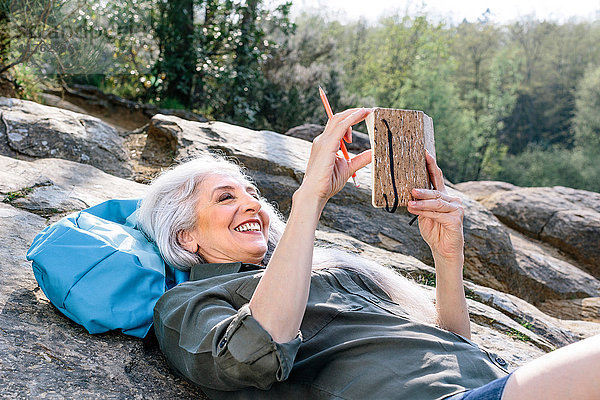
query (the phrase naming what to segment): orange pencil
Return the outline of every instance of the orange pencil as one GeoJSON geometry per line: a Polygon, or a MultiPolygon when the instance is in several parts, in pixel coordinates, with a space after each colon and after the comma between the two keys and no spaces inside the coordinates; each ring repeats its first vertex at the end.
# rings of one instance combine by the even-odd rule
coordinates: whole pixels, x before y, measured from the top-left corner
{"type": "MultiPolygon", "coordinates": [[[[330,120],[333,116],[333,113],[325,93],[323,89],[319,86],[320,97],[324,106],[327,115],[330,120]]],[[[340,141],[340,147],[344,157],[347,161],[351,161],[348,153],[343,138],[340,141]]],[[[361,186],[357,183],[356,176],[356,172],[352,176],[355,187],[361,186]]]]}

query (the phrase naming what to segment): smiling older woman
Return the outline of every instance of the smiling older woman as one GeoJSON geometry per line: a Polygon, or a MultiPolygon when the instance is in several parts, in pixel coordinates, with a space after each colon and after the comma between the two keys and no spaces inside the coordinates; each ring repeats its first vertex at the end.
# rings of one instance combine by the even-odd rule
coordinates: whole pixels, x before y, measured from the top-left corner
{"type": "Polygon", "coordinates": [[[259,194],[253,183],[236,164],[215,156],[204,156],[178,166],[157,178],[139,207],[139,225],[156,243],[164,259],[174,267],[190,271],[190,281],[177,286],[162,296],[155,307],[154,328],[162,350],[175,371],[199,385],[213,398],[336,399],[583,399],[600,399],[600,340],[598,336],[558,350],[508,374],[505,361],[470,342],[470,326],[462,280],[463,255],[462,208],[459,199],[447,195],[441,171],[430,156],[426,159],[435,190],[416,190],[408,211],[419,216],[419,231],[432,250],[436,271],[436,305],[426,292],[410,281],[373,262],[334,250],[314,248],[315,230],[325,203],[344,186],[351,174],[371,162],[370,150],[347,161],[337,155],[340,138],[350,134],[350,127],[367,117],[369,109],[351,109],[335,115],[320,136],[314,140],[303,183],[292,197],[292,205],[287,224],[259,194]]]}

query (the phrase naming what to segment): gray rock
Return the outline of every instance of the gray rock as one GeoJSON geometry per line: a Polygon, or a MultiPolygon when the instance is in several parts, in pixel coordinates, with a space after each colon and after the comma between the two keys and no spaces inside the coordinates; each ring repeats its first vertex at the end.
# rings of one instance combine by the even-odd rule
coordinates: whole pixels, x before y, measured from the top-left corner
{"type": "Polygon", "coordinates": [[[8,157],[0,156],[0,195],[4,201],[32,212],[51,214],[75,211],[91,206],[112,198],[137,198],[142,197],[146,187],[140,184],[109,175],[91,166],[60,159],[42,159],[31,162],[16,160],[8,157]]]}
{"type": "Polygon", "coordinates": [[[568,253],[583,263],[588,271],[595,276],[600,278],[600,240],[600,212],[587,208],[574,209],[558,211],[551,216],[546,224],[540,232],[540,239],[547,242],[568,253]]]}
{"type": "Polygon", "coordinates": [[[35,281],[30,264],[24,257],[33,237],[50,221],[12,205],[17,199],[8,200],[6,189],[21,193],[19,207],[31,208],[31,203],[24,200],[31,196],[41,199],[51,209],[59,209],[68,203],[69,208],[81,208],[114,197],[119,193],[125,197],[141,196],[144,186],[112,176],[90,166],[57,159],[32,162],[19,161],[0,156],[0,169],[2,173],[0,190],[6,201],[0,204],[0,246],[2,253],[0,261],[0,384],[3,398],[114,398],[118,399],[173,398],[206,398],[198,388],[175,376],[169,369],[155,341],[151,338],[139,340],[115,332],[92,336],[82,328],[65,317],[49,303],[35,281]],[[39,193],[23,190],[29,185],[39,182],[54,182],[38,189],[53,189],[50,195],[47,190],[39,193]],[[74,199],[70,204],[65,199],[74,199]]]}
{"type": "Polygon", "coordinates": [[[128,154],[123,147],[123,141],[115,129],[96,118],[63,109],[41,105],[33,102],[6,98],[0,98],[0,140],[5,145],[0,145],[0,150],[8,147],[9,151],[0,152],[0,154],[12,156],[17,154],[32,158],[61,158],[95,166],[104,171],[120,177],[131,177],[132,171],[128,154]]]}
{"type": "Polygon", "coordinates": [[[535,238],[539,238],[539,234],[544,226],[550,218],[557,210],[564,209],[568,209],[572,204],[567,200],[553,196],[549,188],[523,188],[510,191],[497,192],[483,199],[481,203],[493,213],[501,221],[508,226],[535,238]]]}
{"type": "Polygon", "coordinates": [[[483,199],[481,203],[493,212],[502,222],[518,231],[535,238],[549,242],[554,246],[570,254],[583,264],[591,274],[600,278],[600,266],[597,261],[600,255],[600,194],[586,191],[579,191],[562,187],[553,188],[521,188],[509,191],[497,192],[483,199]]]}
{"type": "MultiPolygon", "coordinates": [[[[324,126],[316,124],[304,124],[290,129],[283,134],[311,142],[324,131],[324,126]]],[[[352,131],[352,143],[346,143],[346,147],[349,152],[358,153],[371,148],[370,140],[368,134],[357,131],[352,131]]]]}
{"type": "MultiPolygon", "coordinates": [[[[577,336],[578,340],[580,340],[596,335],[600,335],[600,323],[596,322],[576,320],[570,319],[570,318],[574,318],[570,315],[564,318],[569,318],[569,319],[559,319],[558,321],[561,326],[573,334],[577,336]]],[[[542,308],[542,310],[549,314],[549,311],[542,308]]],[[[544,305],[542,303],[541,307],[544,305]]]]}
{"type": "Polygon", "coordinates": [[[600,334],[600,297],[588,297],[588,298],[557,300],[550,299],[540,304],[539,307],[547,313],[557,318],[570,319],[574,318],[578,320],[596,322],[599,326],[596,332],[600,334]]]}
{"type": "Polygon", "coordinates": [[[54,93],[75,106],[86,110],[86,112],[103,120],[120,129],[129,130],[133,130],[146,125],[151,117],[156,114],[174,115],[184,119],[203,122],[208,120],[203,116],[188,110],[178,109],[169,109],[161,108],[153,104],[146,104],[128,100],[113,94],[103,92],[95,86],[87,85],[74,84],[69,86],[63,86],[62,90],[54,93]]]}
{"type": "MultiPolygon", "coordinates": [[[[471,325],[490,328],[497,332],[500,332],[509,337],[529,344],[544,352],[552,351],[557,347],[554,343],[543,336],[533,329],[532,325],[525,324],[524,321],[518,318],[515,320],[510,316],[504,313],[505,310],[501,310],[501,307],[493,307],[481,301],[472,300],[477,296],[474,291],[470,290],[467,299],[467,305],[471,322],[471,325]]],[[[504,346],[507,345],[505,337],[504,346]]],[[[506,347],[502,347],[505,353],[506,347]]],[[[560,345],[566,344],[562,341],[560,345]]],[[[542,314],[538,310],[537,314],[542,314]]],[[[427,288],[433,291],[433,288],[427,288]]],[[[478,285],[470,285],[474,287],[478,285]]]]}
{"type": "Polygon", "coordinates": [[[476,201],[480,201],[485,198],[497,192],[503,192],[517,189],[518,187],[509,183],[498,181],[468,181],[470,182],[465,182],[454,184],[455,189],[460,191],[476,201]]]}
{"type": "Polygon", "coordinates": [[[40,94],[42,104],[55,107],[61,108],[78,113],[85,114],[86,110],[71,103],[56,95],[47,93],[40,94]]]}
{"type": "Polygon", "coordinates": [[[509,234],[505,228],[495,216],[478,203],[454,189],[448,188],[449,194],[461,198],[465,209],[464,225],[465,241],[465,254],[464,277],[476,283],[509,293],[514,290],[514,286],[510,284],[519,269],[511,240],[509,234]]]}
{"type": "MultiPolygon", "coordinates": [[[[527,329],[544,338],[554,346],[561,347],[579,340],[579,337],[563,327],[558,319],[548,315],[539,309],[527,302],[515,296],[497,291],[493,289],[471,283],[467,281],[465,285],[467,296],[471,299],[489,306],[501,312],[527,329]]],[[[600,323],[598,327],[600,330],[600,323]]]]}
{"type": "Polygon", "coordinates": [[[545,354],[545,352],[531,343],[526,337],[518,338],[514,336],[509,336],[494,329],[486,325],[481,325],[475,322],[471,322],[472,340],[486,349],[500,356],[509,363],[508,370],[512,371],[517,367],[525,364],[545,354]]]}
{"type": "Polygon", "coordinates": [[[480,325],[488,326],[507,335],[532,344],[544,352],[548,352],[553,350],[557,347],[544,337],[522,325],[496,309],[479,302],[467,299],[468,308],[471,320],[480,325]]]}
{"type": "Polygon", "coordinates": [[[563,198],[568,200],[579,208],[588,208],[600,213],[600,193],[593,192],[565,187],[561,186],[555,186],[551,188],[554,193],[563,198]]]}
{"type": "Polygon", "coordinates": [[[31,265],[25,258],[25,253],[36,234],[45,227],[46,223],[45,219],[36,215],[20,210],[5,203],[0,203],[0,240],[2,251],[2,257],[0,257],[0,310],[4,307],[13,290],[32,288],[36,286],[31,269],[31,265]]]}
{"type": "Polygon", "coordinates": [[[516,253],[518,269],[511,279],[512,290],[510,292],[530,302],[535,303],[551,299],[567,299],[600,296],[600,281],[593,276],[574,265],[573,261],[569,262],[568,258],[562,255],[545,243],[528,238],[510,229],[510,236],[516,253]]]}

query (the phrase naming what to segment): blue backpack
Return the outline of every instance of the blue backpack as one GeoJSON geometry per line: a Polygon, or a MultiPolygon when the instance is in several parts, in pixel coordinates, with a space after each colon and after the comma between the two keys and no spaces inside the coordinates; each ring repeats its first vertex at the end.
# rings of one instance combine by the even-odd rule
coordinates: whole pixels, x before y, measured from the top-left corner
{"type": "Polygon", "coordinates": [[[152,325],[153,307],[163,293],[174,286],[189,279],[189,273],[174,269],[165,263],[156,247],[136,226],[136,211],[138,199],[122,200],[114,199],[72,214],[47,227],[35,237],[26,257],[31,261],[35,278],[47,297],[63,314],[84,327],[92,334],[115,330],[137,337],[145,337],[152,325]]]}

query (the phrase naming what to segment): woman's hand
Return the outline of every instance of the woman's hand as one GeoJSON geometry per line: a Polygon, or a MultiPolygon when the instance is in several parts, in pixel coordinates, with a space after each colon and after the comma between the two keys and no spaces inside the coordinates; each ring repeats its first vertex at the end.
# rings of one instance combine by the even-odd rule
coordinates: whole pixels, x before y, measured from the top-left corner
{"type": "Polygon", "coordinates": [[[434,259],[462,265],[464,258],[463,249],[464,245],[463,224],[464,209],[460,198],[448,195],[444,183],[442,171],[437,165],[435,159],[428,153],[426,154],[427,168],[435,190],[413,189],[412,194],[416,200],[408,203],[408,211],[419,216],[419,228],[422,236],[431,248],[434,259]]]}
{"type": "Polygon", "coordinates": [[[334,194],[341,190],[349,178],[358,170],[371,162],[371,150],[367,150],[353,157],[350,161],[346,161],[338,151],[340,147],[340,140],[344,137],[351,141],[351,127],[365,119],[372,109],[356,108],[344,111],[334,115],[328,122],[323,133],[314,139],[304,178],[300,189],[305,193],[310,193],[310,197],[318,199],[323,207],[334,194]]]}

